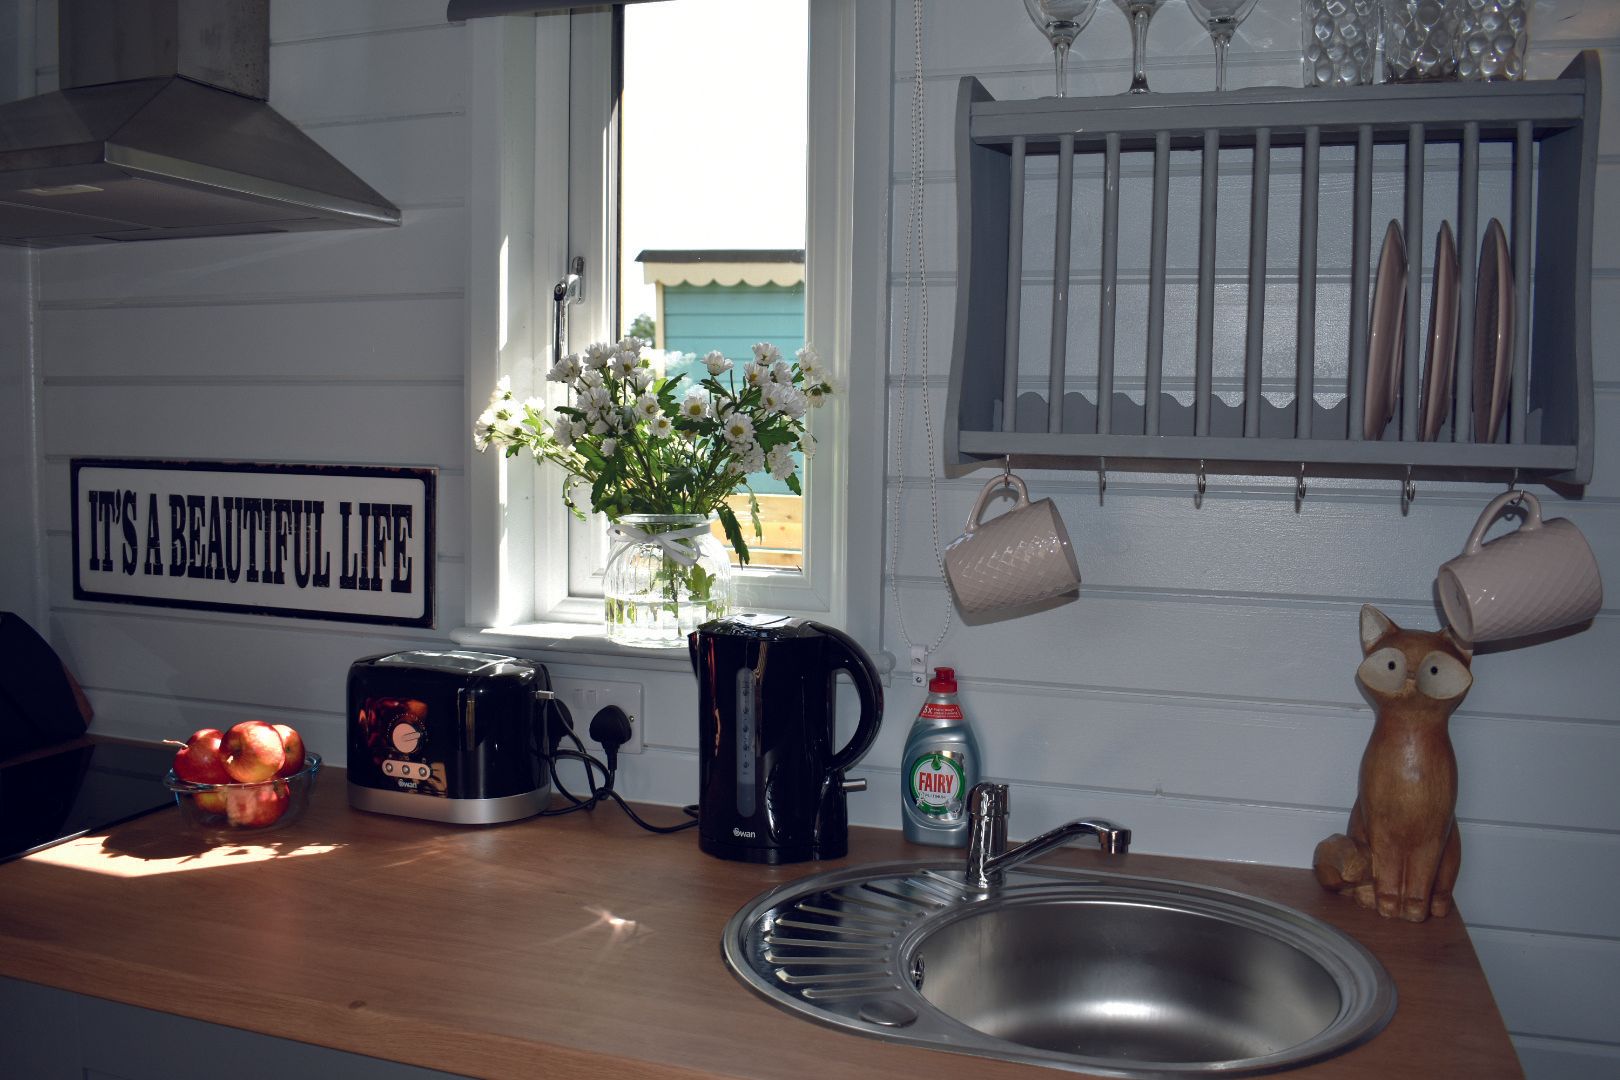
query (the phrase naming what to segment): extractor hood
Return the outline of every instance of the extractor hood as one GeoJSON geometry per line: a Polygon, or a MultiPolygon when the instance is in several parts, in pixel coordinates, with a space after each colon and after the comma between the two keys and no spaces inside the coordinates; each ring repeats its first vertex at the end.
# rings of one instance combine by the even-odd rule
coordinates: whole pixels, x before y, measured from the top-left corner
{"type": "Polygon", "coordinates": [[[42,248],[138,240],[399,225],[400,211],[267,104],[269,64],[268,0],[59,0],[60,91],[0,105],[0,243],[42,248]]]}

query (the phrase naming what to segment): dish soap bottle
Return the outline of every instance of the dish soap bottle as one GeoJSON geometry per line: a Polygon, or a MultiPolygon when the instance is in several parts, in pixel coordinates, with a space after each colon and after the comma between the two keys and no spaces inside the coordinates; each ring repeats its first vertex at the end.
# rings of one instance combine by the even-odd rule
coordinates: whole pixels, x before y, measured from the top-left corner
{"type": "Polygon", "coordinates": [[[958,701],[954,668],[936,667],[929,685],[929,695],[907,737],[902,760],[902,818],[905,837],[912,842],[949,847],[965,847],[970,829],[965,799],[979,777],[979,749],[958,701]]]}

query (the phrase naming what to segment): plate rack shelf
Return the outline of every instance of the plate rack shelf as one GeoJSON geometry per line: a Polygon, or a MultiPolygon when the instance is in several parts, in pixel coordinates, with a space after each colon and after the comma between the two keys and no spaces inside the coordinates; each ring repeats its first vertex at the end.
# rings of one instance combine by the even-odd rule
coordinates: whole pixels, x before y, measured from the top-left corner
{"type": "Polygon", "coordinates": [[[1588,483],[1593,459],[1590,305],[1591,249],[1600,77],[1596,54],[1585,52],[1558,79],[1500,84],[1383,85],[1341,90],[1259,88],[1223,93],[997,101],[971,75],[961,81],[956,124],[957,306],[943,451],[951,475],[1008,459],[1020,467],[1464,479],[1588,483]],[[1507,419],[1495,443],[1476,442],[1472,414],[1476,270],[1481,238],[1481,147],[1502,161],[1515,313],[1507,419]],[[1363,434],[1375,249],[1386,222],[1373,220],[1374,156],[1394,156],[1407,246],[1403,364],[1394,418],[1376,439],[1363,434]],[[1459,267],[1454,406],[1435,441],[1420,440],[1419,402],[1427,342],[1418,313],[1431,272],[1426,241],[1445,219],[1455,226],[1459,267]],[[1224,366],[1242,373],[1215,385],[1218,198],[1223,151],[1250,171],[1243,353],[1224,366]],[[1172,156],[1184,173],[1198,162],[1197,267],[1179,272],[1197,290],[1191,378],[1163,370],[1172,156]],[[1145,270],[1131,272],[1147,290],[1146,349],[1117,368],[1121,156],[1152,165],[1150,222],[1145,270]],[[1347,313],[1319,323],[1317,253],[1324,231],[1346,223],[1318,219],[1324,147],[1352,172],[1347,313]],[[1069,362],[1077,217],[1096,237],[1094,355],[1069,362]],[[1052,294],[1049,357],[1019,369],[1025,282],[1049,274],[1052,294]],[[1052,183],[1056,189],[1050,266],[1026,261],[1026,194],[1052,183]],[[1267,317],[1295,324],[1292,387],[1262,382],[1267,317]],[[1270,214],[1273,165],[1299,174],[1299,214],[1270,214]],[[1334,343],[1348,368],[1328,375],[1317,355],[1325,333],[1348,336],[1334,343]],[[1100,180],[1096,205],[1075,198],[1076,162],[1100,180]],[[1298,230],[1298,256],[1280,267],[1268,251],[1298,230]],[[1433,196],[1433,169],[1454,170],[1448,177],[1443,201],[1433,196]],[[1273,298],[1291,291],[1294,310],[1278,312],[1273,298]],[[1031,160],[1049,156],[1037,183],[1031,160]]]}

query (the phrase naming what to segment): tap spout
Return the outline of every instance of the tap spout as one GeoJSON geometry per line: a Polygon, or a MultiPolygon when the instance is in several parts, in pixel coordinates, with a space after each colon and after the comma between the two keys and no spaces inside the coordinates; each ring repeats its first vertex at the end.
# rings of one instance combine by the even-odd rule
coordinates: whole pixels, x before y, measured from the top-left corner
{"type": "Polygon", "coordinates": [[[970,792],[971,827],[965,876],[966,883],[972,888],[985,889],[1001,884],[1008,869],[1040,856],[1080,836],[1094,836],[1104,851],[1110,854],[1125,854],[1131,842],[1131,830],[1104,819],[1079,819],[1063,824],[1011,849],[1007,848],[1008,787],[1002,784],[982,783],[970,792]]]}

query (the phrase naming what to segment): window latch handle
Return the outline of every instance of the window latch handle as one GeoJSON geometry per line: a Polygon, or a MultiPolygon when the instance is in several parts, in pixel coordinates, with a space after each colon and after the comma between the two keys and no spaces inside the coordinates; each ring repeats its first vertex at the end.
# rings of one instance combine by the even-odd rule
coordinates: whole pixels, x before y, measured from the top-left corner
{"type": "Polygon", "coordinates": [[[568,306],[582,301],[584,297],[584,276],[585,262],[583,256],[575,256],[571,262],[570,271],[555,284],[553,291],[554,315],[554,327],[552,363],[560,360],[565,353],[568,342],[568,306]]]}

